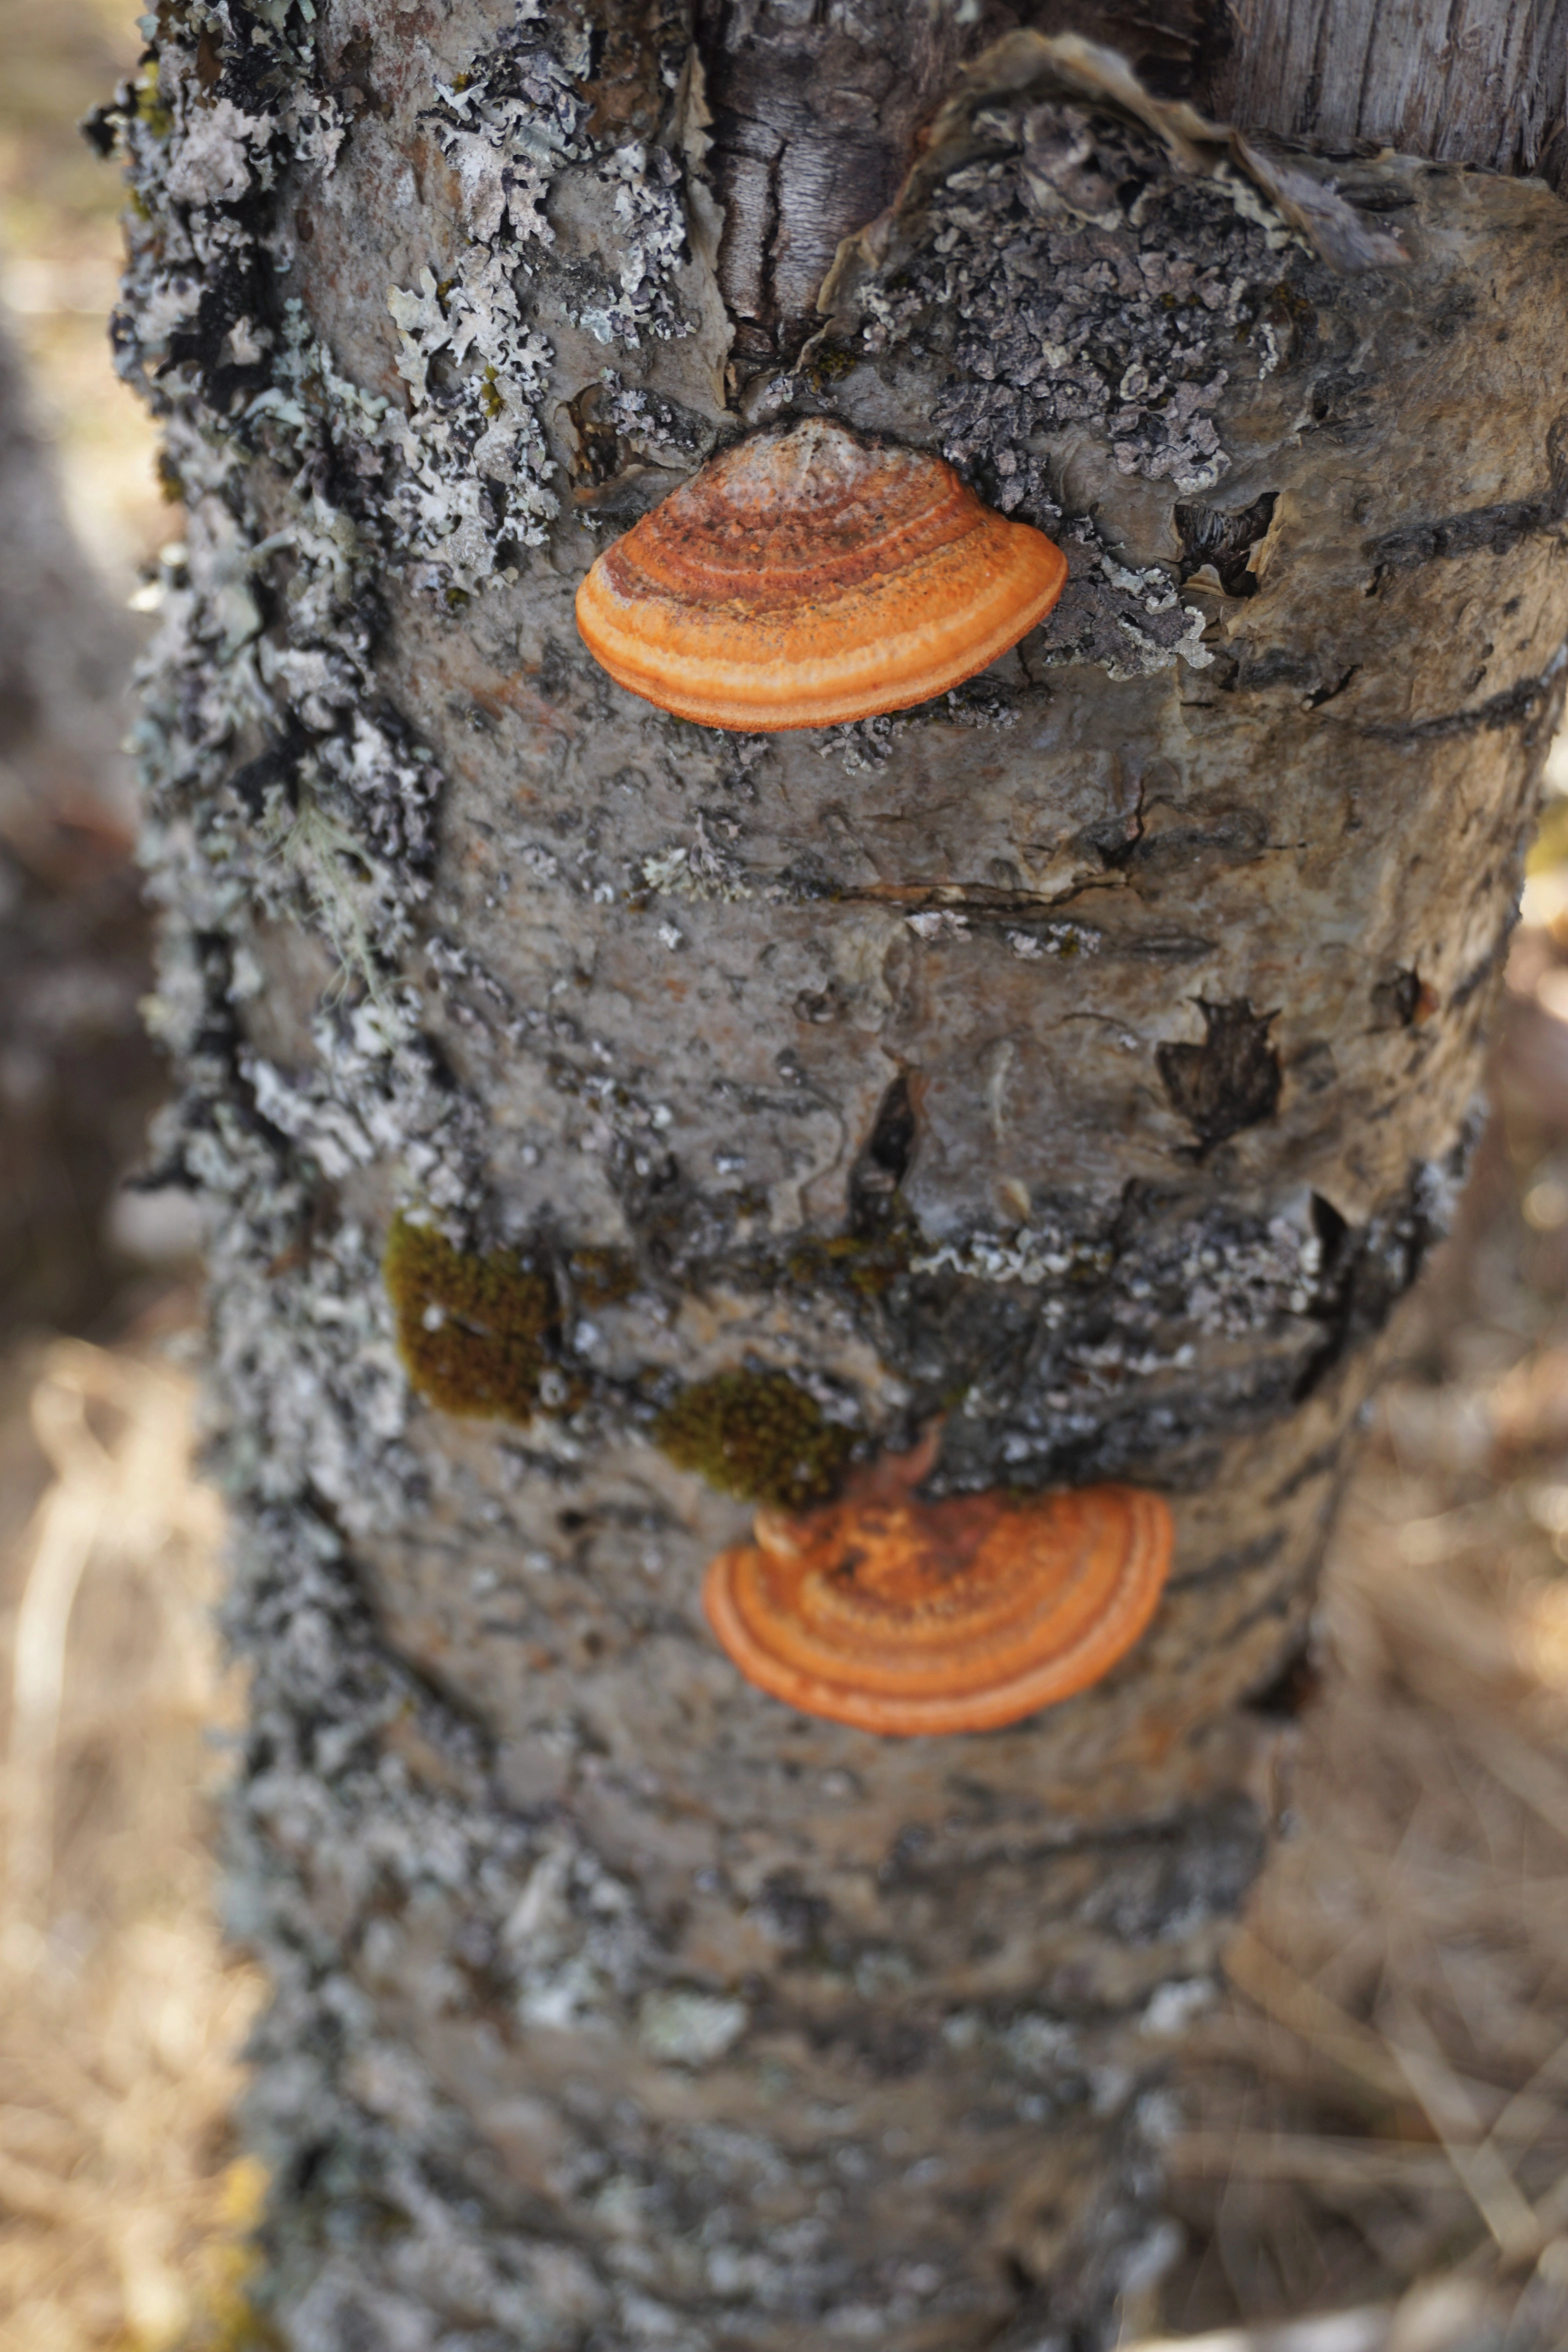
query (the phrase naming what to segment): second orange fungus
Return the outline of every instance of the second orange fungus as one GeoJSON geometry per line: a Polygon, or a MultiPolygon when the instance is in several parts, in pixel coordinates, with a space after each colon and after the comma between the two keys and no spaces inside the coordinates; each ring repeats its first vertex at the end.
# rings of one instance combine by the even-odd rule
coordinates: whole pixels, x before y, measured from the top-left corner
{"type": "Polygon", "coordinates": [[[752,1544],[724,1551],[709,1567],[703,1603],[721,1643],[748,1680],[800,1710],[883,1734],[954,1733],[1003,1727],[1094,1684],[1131,1648],[1149,1624],[1164,1585],[1173,1545],[1171,1512],[1158,1495],[1116,1484],[1019,1499],[995,1492],[922,1502],[895,1465],[884,1462],[832,1506],[793,1518],[760,1511],[752,1544]]]}

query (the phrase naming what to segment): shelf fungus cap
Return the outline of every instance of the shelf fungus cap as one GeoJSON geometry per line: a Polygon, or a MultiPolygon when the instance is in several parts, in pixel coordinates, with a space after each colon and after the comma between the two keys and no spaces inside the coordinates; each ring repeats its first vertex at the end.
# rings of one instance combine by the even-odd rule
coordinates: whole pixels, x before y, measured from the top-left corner
{"type": "Polygon", "coordinates": [[[1003,1727],[1095,1684],[1133,1646],[1152,1619],[1166,1580],[1173,1542],[1170,1511],[1160,1496],[1121,1485],[1102,1485],[1018,1501],[993,1493],[923,1502],[884,1481],[861,1496],[796,1518],[759,1513],[754,1544],[722,1552],[708,1569],[703,1603],[721,1643],[746,1678],[799,1710],[890,1736],[963,1732],[1003,1727]]]}
{"type": "Polygon", "coordinates": [[[1043,533],[987,509],[940,457],[862,438],[832,420],[814,418],[759,434],[720,454],[598,556],[577,592],[577,625],[591,653],[617,683],[671,713],[716,727],[759,732],[829,725],[908,707],[953,688],[1008,650],[1054,606],[1068,573],[1064,555],[1043,533]]]}

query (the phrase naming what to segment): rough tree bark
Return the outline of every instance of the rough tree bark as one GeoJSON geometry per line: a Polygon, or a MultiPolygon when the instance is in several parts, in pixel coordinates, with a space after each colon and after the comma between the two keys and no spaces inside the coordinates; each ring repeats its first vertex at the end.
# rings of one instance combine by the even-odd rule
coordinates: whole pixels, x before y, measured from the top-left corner
{"type": "Polygon", "coordinates": [[[123,363],[161,409],[190,515],[143,716],[150,866],[167,919],[159,1023],[184,1076],[166,1160],[213,1203],[212,1335],[237,1551],[232,1627],[255,1672],[236,1905],[278,1982],[253,2106],[275,2173],[269,2292],[297,2347],[1089,2347],[1161,2273],[1159,2074],[1265,1848],[1282,1683],[1302,1646],[1326,1520],[1389,1314],[1443,1223],[1475,1125],[1479,1063],[1568,631],[1568,421],[1560,360],[1568,222],[1545,182],[1563,95],[1554,7],[1472,11],[1498,45],[1441,49],[1384,9],[1352,89],[1336,79],[1367,6],[1016,8],[896,0],[596,3],[163,0],[140,80],[104,116],[133,177],[123,363]],[[608,685],[576,641],[570,599],[597,545],[737,430],[811,410],[946,452],[996,505],[1050,529],[1072,559],[1062,604],[1011,657],[936,706],[826,733],[749,739],[669,721],[608,685]],[[749,1513],[659,1444],[721,1472],[723,1400],[748,1412],[755,1491],[944,1429],[931,1493],[1130,1476],[1172,1497],[1178,1561],[1153,1632],[1102,1685],[1007,1732],[886,1741],[793,1714],[740,1682],[700,1622],[700,1571],[749,1513]],[[1138,77],[1059,44],[1072,32],[1119,44],[1138,77]],[[1211,133],[1189,100],[1278,143],[1211,133]]]}

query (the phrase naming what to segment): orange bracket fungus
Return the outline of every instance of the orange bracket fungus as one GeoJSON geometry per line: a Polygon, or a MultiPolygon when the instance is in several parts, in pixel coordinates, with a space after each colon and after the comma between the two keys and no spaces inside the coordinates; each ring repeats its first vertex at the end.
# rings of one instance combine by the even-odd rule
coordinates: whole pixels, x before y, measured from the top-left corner
{"type": "Polygon", "coordinates": [[[1065,557],[1043,533],[987,509],[937,455],[862,438],[830,419],[812,418],[755,435],[717,456],[596,558],[577,593],[577,625],[591,653],[617,683],[671,713],[716,727],[762,732],[828,725],[906,708],[955,687],[1008,650],[1054,606],[1068,573],[1065,557]]]}
{"type": "Polygon", "coordinates": [[[993,1492],[923,1503],[911,1491],[934,1450],[925,1446],[853,1482],[841,1502],[796,1517],[759,1511],[753,1544],[724,1551],[709,1567],[703,1602],[720,1643],[748,1680],[797,1709],[885,1735],[941,1734],[1000,1727],[1094,1684],[1128,1652],[1149,1624],[1165,1582],[1173,1542],[1170,1511],[1159,1496],[1119,1484],[1017,1499],[993,1492]]]}

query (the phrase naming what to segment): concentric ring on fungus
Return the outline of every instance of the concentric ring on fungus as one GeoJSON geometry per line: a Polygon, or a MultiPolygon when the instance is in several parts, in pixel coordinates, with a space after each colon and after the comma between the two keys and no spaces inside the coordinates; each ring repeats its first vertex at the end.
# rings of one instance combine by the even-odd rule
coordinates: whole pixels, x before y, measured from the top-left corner
{"type": "Polygon", "coordinates": [[[1043,533],[987,509],[939,456],[862,438],[830,419],[814,418],[759,434],[720,454],[598,556],[577,592],[577,625],[591,653],[617,683],[671,713],[714,726],[760,732],[829,725],[911,706],[961,683],[1008,650],[1054,606],[1068,573],[1064,555],[1043,533]]]}
{"type": "Polygon", "coordinates": [[[1173,1548],[1171,1513],[1161,1496],[1123,1485],[1102,1485],[1018,1501],[992,1492],[921,1503],[885,1476],[855,1498],[794,1518],[759,1512],[754,1544],[727,1550],[711,1562],[704,1584],[704,1608],[722,1646],[747,1679],[797,1709],[882,1734],[951,1733],[1000,1727],[1093,1685],[1133,1646],[1155,1613],[1173,1548]]]}

